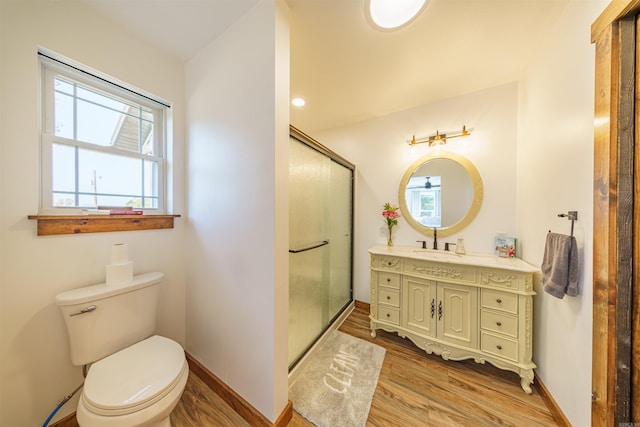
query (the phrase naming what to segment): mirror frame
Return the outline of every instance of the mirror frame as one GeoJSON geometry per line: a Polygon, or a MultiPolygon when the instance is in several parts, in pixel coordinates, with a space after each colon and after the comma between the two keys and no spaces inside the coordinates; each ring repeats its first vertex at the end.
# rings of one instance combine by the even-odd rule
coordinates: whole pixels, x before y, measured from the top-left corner
{"type": "Polygon", "coordinates": [[[449,236],[462,230],[471,223],[479,211],[482,205],[484,192],[482,179],[476,167],[466,158],[455,153],[443,151],[436,151],[420,158],[411,164],[405,173],[401,180],[398,193],[398,197],[399,205],[402,215],[409,225],[417,231],[427,236],[433,236],[433,229],[423,225],[416,221],[411,215],[408,209],[406,201],[406,188],[411,177],[416,171],[426,163],[432,160],[439,159],[447,159],[458,163],[465,169],[470,178],[473,191],[473,197],[469,208],[466,214],[456,223],[446,227],[438,228],[437,231],[438,236],[449,236]]]}

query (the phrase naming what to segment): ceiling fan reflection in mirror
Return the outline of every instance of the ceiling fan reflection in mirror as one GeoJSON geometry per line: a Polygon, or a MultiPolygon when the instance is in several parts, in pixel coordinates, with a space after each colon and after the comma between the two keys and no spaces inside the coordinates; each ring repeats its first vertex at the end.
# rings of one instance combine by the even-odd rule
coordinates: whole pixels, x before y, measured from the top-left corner
{"type": "MultiPolygon", "coordinates": [[[[441,187],[440,182],[440,177],[433,177],[434,178],[434,182],[433,183],[429,180],[432,178],[431,176],[425,176],[426,182],[422,185],[416,185],[408,187],[407,186],[407,190],[412,189],[419,189],[423,188],[428,189],[441,187]]],[[[411,180],[414,181],[414,179],[411,180]]]]}

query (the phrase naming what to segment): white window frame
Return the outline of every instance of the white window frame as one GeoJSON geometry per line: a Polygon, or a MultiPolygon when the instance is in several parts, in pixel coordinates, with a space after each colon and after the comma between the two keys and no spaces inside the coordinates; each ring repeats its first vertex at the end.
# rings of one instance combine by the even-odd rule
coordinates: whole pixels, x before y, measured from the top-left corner
{"type": "Polygon", "coordinates": [[[53,205],[52,150],[53,144],[57,143],[127,157],[152,161],[157,164],[157,184],[158,196],[156,208],[142,208],[145,214],[163,214],[167,212],[165,189],[167,188],[166,181],[167,125],[169,103],[104,74],[48,51],[39,50],[42,118],[41,123],[41,176],[39,213],[43,214],[74,215],[82,213],[83,207],[63,207],[53,205]],[[149,108],[153,111],[154,119],[153,137],[154,141],[154,156],[122,150],[109,146],[102,146],[62,137],[55,135],[54,104],[54,80],[56,76],[62,76],[103,91],[108,94],[149,108]]]}

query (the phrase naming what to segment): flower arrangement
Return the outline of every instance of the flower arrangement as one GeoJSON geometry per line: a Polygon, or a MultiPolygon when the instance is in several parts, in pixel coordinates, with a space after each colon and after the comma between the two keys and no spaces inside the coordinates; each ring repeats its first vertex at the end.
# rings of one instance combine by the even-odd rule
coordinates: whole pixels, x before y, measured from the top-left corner
{"type": "Polygon", "coordinates": [[[392,230],[394,226],[398,224],[397,218],[401,217],[398,211],[399,207],[395,205],[392,205],[388,202],[384,204],[384,209],[382,215],[387,225],[389,232],[387,243],[388,247],[393,245],[392,234],[392,230]]]}

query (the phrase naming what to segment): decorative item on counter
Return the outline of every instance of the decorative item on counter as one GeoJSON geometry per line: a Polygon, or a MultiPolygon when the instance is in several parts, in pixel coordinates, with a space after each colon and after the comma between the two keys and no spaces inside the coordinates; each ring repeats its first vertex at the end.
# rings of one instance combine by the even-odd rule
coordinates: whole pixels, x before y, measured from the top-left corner
{"type": "Polygon", "coordinates": [[[128,248],[126,244],[121,243],[112,245],[111,264],[106,266],[106,286],[119,286],[131,282],[133,279],[133,262],[128,260],[128,248]]]}
{"type": "Polygon", "coordinates": [[[501,257],[513,258],[516,257],[517,238],[508,236],[504,234],[498,234],[495,238],[495,254],[501,257]]]}
{"type": "Polygon", "coordinates": [[[393,227],[398,224],[397,218],[401,215],[397,212],[399,207],[395,205],[392,205],[388,202],[384,204],[384,209],[382,215],[387,225],[389,234],[388,233],[387,246],[393,246],[392,231],[393,227]]]}
{"type": "Polygon", "coordinates": [[[462,236],[458,237],[456,245],[455,253],[459,255],[465,255],[466,253],[464,245],[464,240],[462,236]]]}

